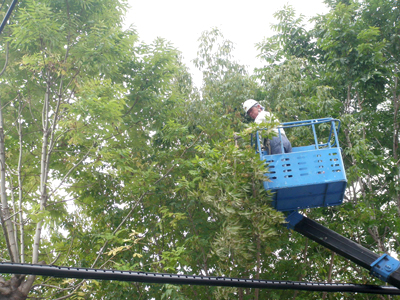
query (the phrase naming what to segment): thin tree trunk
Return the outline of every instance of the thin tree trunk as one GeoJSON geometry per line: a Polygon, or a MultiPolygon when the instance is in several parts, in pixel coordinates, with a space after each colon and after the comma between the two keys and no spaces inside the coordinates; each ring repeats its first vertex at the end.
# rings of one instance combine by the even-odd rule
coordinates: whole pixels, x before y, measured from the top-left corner
{"type": "Polygon", "coordinates": [[[237,299],[242,300],[243,300],[244,294],[243,288],[238,288],[238,294],[239,298],[237,299]]]}
{"type": "Polygon", "coordinates": [[[399,109],[399,100],[396,92],[398,84],[398,79],[396,76],[394,80],[395,81],[395,85],[393,89],[393,94],[392,99],[394,112],[393,123],[394,127],[393,136],[393,156],[396,161],[398,160],[398,153],[399,133],[398,113],[399,109]]]}
{"type": "MultiPolygon", "coordinates": [[[[47,84],[43,107],[42,114],[42,129],[43,133],[42,144],[41,163],[40,182],[40,211],[44,211],[46,206],[47,198],[47,185],[49,157],[49,134],[50,136],[49,127],[50,95],[50,79],[49,72],[46,72],[47,84]]],[[[34,239],[33,251],[32,256],[32,263],[38,263],[40,242],[43,223],[43,219],[40,219],[36,225],[36,229],[34,239]]]]}
{"type": "MultiPolygon", "coordinates": [[[[392,102],[394,111],[393,124],[394,128],[393,133],[393,149],[392,147],[394,161],[397,161],[397,165],[398,173],[396,177],[397,177],[398,180],[400,177],[400,171],[399,164],[400,162],[398,158],[398,154],[399,132],[399,122],[398,118],[399,106],[399,99],[397,93],[398,79],[396,76],[394,79],[395,84],[394,85],[392,98],[392,102]]],[[[398,216],[400,216],[400,195],[397,191],[397,204],[398,216]]]]}
{"type": "MultiPolygon", "coordinates": [[[[308,247],[308,239],[306,239],[305,244],[304,250],[303,252],[303,256],[304,264],[307,264],[308,247]]],[[[294,293],[292,300],[295,300],[296,299],[299,292],[297,289],[294,293]]],[[[302,281],[303,277],[302,273],[301,272],[298,278],[298,281],[302,281]]]]}
{"type": "MultiPolygon", "coordinates": [[[[351,92],[352,86],[349,84],[347,88],[347,98],[345,102],[344,113],[347,114],[351,113],[351,92]]],[[[348,128],[347,127],[344,131],[347,144],[348,148],[351,149],[353,148],[350,136],[350,133],[348,128]]],[[[366,195],[365,192],[364,186],[362,181],[359,177],[358,180],[359,187],[364,197],[366,195]]],[[[355,158],[351,155],[351,163],[353,166],[357,164],[357,162],[355,158]]],[[[356,197],[354,197],[355,204],[357,204],[357,200],[358,201],[356,197]]],[[[362,103],[361,101],[360,104],[362,103]]]]}
{"type": "MultiPolygon", "coordinates": [[[[6,177],[5,172],[5,138],[4,131],[3,110],[1,100],[0,102],[0,173],[1,171],[0,180],[1,180],[0,187],[0,191],[1,195],[0,220],[2,224],[3,232],[11,261],[18,262],[18,253],[15,240],[14,235],[12,224],[10,217],[7,198],[5,181],[6,177]]],[[[7,41],[6,48],[5,63],[0,73],[0,77],[5,73],[8,62],[9,48],[9,44],[7,41]]]]}
{"type": "MultiPolygon", "coordinates": [[[[257,262],[256,279],[258,280],[260,279],[261,265],[261,241],[258,235],[257,238],[257,252],[256,256],[257,262]]],[[[255,290],[255,300],[258,300],[259,298],[259,290],[257,287],[255,290]]]]}
{"type": "MultiPolygon", "coordinates": [[[[358,91],[356,91],[357,103],[359,110],[359,112],[361,112],[363,108],[362,109],[362,105],[364,101],[363,99],[362,101],[358,91]]],[[[366,130],[364,125],[362,128],[363,135],[362,133],[362,136],[365,141],[366,135],[366,130]]],[[[364,118],[362,114],[361,115],[361,123],[365,122],[364,121],[364,118]]]]}
{"type": "Polygon", "coordinates": [[[1,206],[1,220],[3,228],[4,236],[6,240],[7,246],[9,252],[10,260],[13,262],[19,262],[17,245],[15,239],[14,229],[10,215],[7,196],[6,191],[6,165],[5,158],[6,160],[5,151],[5,137],[4,132],[3,109],[0,101],[0,178],[1,206]]]}
{"type": "Polygon", "coordinates": [[[22,185],[23,184],[22,179],[22,149],[23,151],[22,144],[23,137],[22,134],[22,124],[21,120],[22,110],[21,101],[19,104],[19,118],[18,127],[19,143],[19,147],[18,170],[18,188],[19,208],[20,212],[19,213],[20,235],[20,257],[21,263],[25,263],[25,253],[24,248],[25,250],[24,237],[24,226],[23,209],[22,200],[23,196],[22,185]]]}
{"type": "MultiPolygon", "coordinates": [[[[335,252],[331,251],[331,258],[329,268],[327,282],[330,283],[332,282],[332,274],[334,262],[335,252]]],[[[327,292],[324,292],[323,295],[322,299],[326,299],[327,295],[327,292]]]]}
{"type": "Polygon", "coordinates": [[[10,195],[12,204],[13,216],[12,214],[13,223],[14,239],[16,243],[16,247],[18,250],[18,239],[17,220],[18,210],[16,206],[16,202],[14,192],[13,177],[13,173],[12,175],[10,171],[9,175],[9,183],[10,187],[9,187],[11,192],[10,195]]]}
{"type": "MultiPolygon", "coordinates": [[[[42,144],[41,163],[40,182],[40,211],[44,211],[46,208],[46,204],[48,199],[47,190],[48,177],[51,149],[55,140],[49,139],[54,137],[54,132],[52,135],[51,133],[49,117],[50,109],[50,75],[48,70],[46,73],[47,82],[42,113],[42,129],[43,133],[42,144]]],[[[41,238],[41,234],[43,227],[43,219],[40,219],[36,225],[36,229],[34,239],[32,255],[32,263],[35,264],[39,263],[39,251],[41,238]]],[[[25,283],[25,290],[29,291],[35,279],[35,276],[31,275],[25,283]]],[[[58,111],[57,110],[53,120],[56,122],[57,115],[58,111]]],[[[55,124],[53,124],[54,129],[55,124]]]]}

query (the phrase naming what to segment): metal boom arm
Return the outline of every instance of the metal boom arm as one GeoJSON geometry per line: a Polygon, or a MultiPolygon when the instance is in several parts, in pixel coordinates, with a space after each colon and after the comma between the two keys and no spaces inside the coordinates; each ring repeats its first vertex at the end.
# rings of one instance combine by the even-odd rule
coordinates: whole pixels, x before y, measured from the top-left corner
{"type": "Polygon", "coordinates": [[[387,254],[381,255],[381,256],[358,244],[350,240],[295,211],[290,214],[286,219],[288,223],[287,227],[297,232],[348,259],[360,266],[369,270],[372,275],[398,288],[400,288],[400,262],[387,254]]]}

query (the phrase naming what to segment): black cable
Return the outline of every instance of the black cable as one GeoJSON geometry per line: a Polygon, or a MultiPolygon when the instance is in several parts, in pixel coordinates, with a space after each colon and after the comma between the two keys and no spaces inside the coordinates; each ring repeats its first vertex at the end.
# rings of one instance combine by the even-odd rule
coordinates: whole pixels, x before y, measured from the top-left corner
{"type": "Polygon", "coordinates": [[[196,275],[184,275],[126,271],[80,268],[64,267],[44,265],[38,265],[11,263],[0,263],[0,273],[23,274],[29,274],[56,277],[69,278],[127,281],[148,283],[173,284],[183,284],[213,286],[224,286],[248,288],[278,289],[329,292],[345,292],[358,293],[381,294],[400,295],[400,290],[393,287],[340,283],[315,283],[291,281],[278,281],[221,277],[216,277],[196,275]]]}
{"type": "Polygon", "coordinates": [[[0,34],[1,34],[9,18],[10,17],[13,10],[18,1],[19,0],[13,0],[13,1],[6,14],[6,15],[3,20],[0,26],[0,34]]]}

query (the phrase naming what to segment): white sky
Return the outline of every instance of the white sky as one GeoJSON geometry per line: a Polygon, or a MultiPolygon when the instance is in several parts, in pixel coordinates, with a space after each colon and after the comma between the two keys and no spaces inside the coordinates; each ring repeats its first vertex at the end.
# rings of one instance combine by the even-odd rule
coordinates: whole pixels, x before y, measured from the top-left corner
{"type": "Polygon", "coordinates": [[[126,16],[126,26],[133,24],[138,33],[140,40],[150,44],[156,37],[161,37],[173,43],[175,47],[181,51],[185,62],[194,77],[195,84],[199,87],[201,83],[201,75],[191,62],[197,55],[198,39],[203,31],[216,27],[220,29],[226,39],[231,40],[235,45],[234,59],[249,68],[250,73],[256,66],[262,66],[256,57],[258,53],[255,47],[256,43],[260,42],[266,37],[273,35],[270,25],[278,22],[272,15],[277,11],[283,8],[286,3],[293,6],[298,14],[302,14],[309,17],[325,13],[329,10],[322,0],[249,0],[245,1],[211,0],[196,1],[192,0],[128,0],[131,7],[126,16]]]}

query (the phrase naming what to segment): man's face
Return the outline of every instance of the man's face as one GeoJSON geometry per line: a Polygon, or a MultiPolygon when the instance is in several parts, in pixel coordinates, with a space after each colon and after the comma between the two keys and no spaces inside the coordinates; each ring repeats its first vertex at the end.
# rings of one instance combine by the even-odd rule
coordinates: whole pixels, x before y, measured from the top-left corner
{"type": "Polygon", "coordinates": [[[259,111],[259,105],[255,105],[257,106],[253,106],[247,113],[252,119],[256,119],[257,115],[258,117],[259,111]]]}

